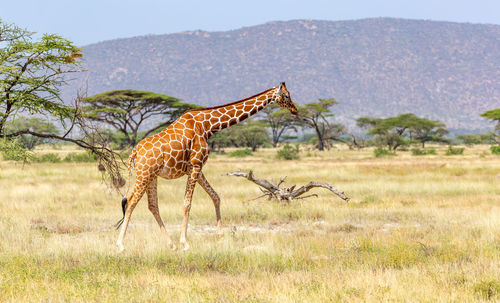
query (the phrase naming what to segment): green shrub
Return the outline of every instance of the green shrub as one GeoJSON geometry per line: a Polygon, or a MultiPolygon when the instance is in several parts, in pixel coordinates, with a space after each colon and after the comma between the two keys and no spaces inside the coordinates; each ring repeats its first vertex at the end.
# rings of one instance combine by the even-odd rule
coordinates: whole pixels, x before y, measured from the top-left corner
{"type": "Polygon", "coordinates": [[[437,153],[435,149],[433,148],[429,148],[431,149],[427,149],[426,153],[428,154],[426,155],[437,155],[437,153]]]}
{"type": "Polygon", "coordinates": [[[43,162],[54,163],[58,163],[62,161],[58,154],[52,153],[48,153],[37,156],[35,156],[34,159],[35,162],[43,162]]]}
{"type": "Polygon", "coordinates": [[[250,148],[246,148],[244,149],[236,150],[228,154],[229,157],[242,157],[251,156],[252,154],[252,150],[250,148]]]}
{"type": "Polygon", "coordinates": [[[299,155],[299,145],[296,145],[295,148],[292,146],[288,144],[285,144],[282,149],[277,152],[277,156],[275,156],[279,159],[290,160],[296,160],[300,158],[299,155]]]}
{"type": "Polygon", "coordinates": [[[500,155],[500,145],[498,146],[491,146],[491,149],[490,147],[492,154],[499,155],[500,155]]]}
{"type": "Polygon", "coordinates": [[[390,151],[386,149],[381,147],[378,147],[374,149],[374,153],[375,157],[391,156],[395,155],[395,153],[390,151]]]}
{"type": "Polygon", "coordinates": [[[95,162],[97,161],[97,157],[95,154],[87,152],[83,152],[85,153],[70,153],[64,158],[64,162],[95,162]]]}
{"type": "Polygon", "coordinates": [[[427,154],[425,152],[425,150],[417,148],[412,148],[411,151],[412,155],[423,155],[427,154]]]}
{"type": "Polygon", "coordinates": [[[464,148],[454,148],[451,146],[449,146],[446,152],[446,155],[462,155],[464,151],[464,148]]]}
{"type": "Polygon", "coordinates": [[[411,151],[412,155],[416,155],[414,156],[421,155],[435,155],[437,154],[435,149],[434,148],[426,149],[412,148],[411,151]]]}
{"type": "Polygon", "coordinates": [[[4,139],[0,138],[0,154],[2,155],[2,159],[5,160],[19,161],[28,162],[33,159],[33,153],[27,149],[23,148],[22,144],[16,140],[4,139]]]}

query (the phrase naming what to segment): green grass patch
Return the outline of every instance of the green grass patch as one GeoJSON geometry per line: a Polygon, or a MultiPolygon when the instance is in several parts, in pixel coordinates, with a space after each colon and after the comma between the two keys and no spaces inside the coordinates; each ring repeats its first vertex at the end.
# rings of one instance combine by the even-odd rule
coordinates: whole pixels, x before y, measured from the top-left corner
{"type": "Polygon", "coordinates": [[[87,152],[83,152],[85,153],[70,153],[64,158],[64,162],[73,162],[80,163],[95,162],[97,161],[97,157],[95,154],[87,152]]]}
{"type": "Polygon", "coordinates": [[[490,149],[492,154],[499,155],[500,155],[500,146],[491,146],[490,149]]]}
{"type": "Polygon", "coordinates": [[[446,151],[445,155],[449,156],[452,155],[462,155],[465,149],[466,148],[455,148],[451,146],[450,145],[446,151]]]}
{"type": "Polygon", "coordinates": [[[416,156],[423,155],[435,155],[437,154],[435,149],[434,148],[426,149],[412,148],[411,151],[412,155],[416,156]]]}
{"type": "Polygon", "coordinates": [[[395,152],[392,152],[386,149],[381,147],[376,147],[378,148],[375,148],[373,152],[374,152],[374,156],[378,158],[381,157],[390,156],[394,156],[395,154],[395,152]]]}
{"type": "Polygon", "coordinates": [[[46,153],[44,154],[38,155],[33,158],[34,162],[47,163],[58,163],[62,162],[62,160],[57,153],[46,153]]]}
{"type": "Polygon", "coordinates": [[[300,158],[299,155],[299,145],[295,145],[295,147],[292,146],[288,144],[286,144],[281,148],[283,149],[278,150],[276,157],[277,159],[290,160],[297,160],[300,158]]]}
{"type": "Polygon", "coordinates": [[[244,148],[246,149],[242,149],[236,150],[228,154],[229,157],[243,157],[252,156],[253,154],[251,149],[249,148],[244,148]]]}

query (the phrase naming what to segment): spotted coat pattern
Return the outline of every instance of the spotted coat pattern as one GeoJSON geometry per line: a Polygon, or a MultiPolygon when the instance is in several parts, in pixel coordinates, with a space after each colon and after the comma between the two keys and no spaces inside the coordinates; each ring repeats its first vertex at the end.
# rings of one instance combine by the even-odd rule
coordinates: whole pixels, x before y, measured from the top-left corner
{"type": "Polygon", "coordinates": [[[157,191],[157,178],[173,179],[188,175],[184,201],[184,212],[180,240],[185,249],[190,248],[186,240],[186,235],[193,190],[197,181],[209,195],[213,201],[216,213],[218,231],[221,232],[220,198],[205,178],[201,169],[208,159],[209,147],[207,142],[211,135],[218,131],[242,121],[261,110],[270,103],[275,102],[292,113],[297,115],[297,111],[284,82],[277,86],[256,95],[233,103],[215,107],[190,110],[185,113],[164,130],[141,141],[134,148],[128,160],[129,170],[135,162],[136,178],[132,192],[128,195],[124,218],[117,243],[119,250],[123,250],[123,241],[132,212],[146,191],[148,199],[148,207],[155,218],[170,247],[176,248],[166,230],[159,213],[157,191]]]}

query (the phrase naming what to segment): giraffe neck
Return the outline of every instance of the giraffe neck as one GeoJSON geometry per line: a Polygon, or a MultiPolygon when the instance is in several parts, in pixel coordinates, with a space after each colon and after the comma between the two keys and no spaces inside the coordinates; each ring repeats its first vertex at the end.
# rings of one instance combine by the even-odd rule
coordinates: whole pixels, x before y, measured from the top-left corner
{"type": "Polygon", "coordinates": [[[240,122],[255,114],[274,101],[274,97],[276,92],[276,88],[273,88],[250,98],[211,109],[207,109],[209,114],[210,128],[208,129],[209,135],[240,122]]]}

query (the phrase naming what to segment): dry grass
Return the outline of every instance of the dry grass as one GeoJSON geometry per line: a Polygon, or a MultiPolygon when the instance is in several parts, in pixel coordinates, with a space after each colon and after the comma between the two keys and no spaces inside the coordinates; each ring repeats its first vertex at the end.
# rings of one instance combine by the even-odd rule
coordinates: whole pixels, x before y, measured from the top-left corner
{"type": "MultiPolygon", "coordinates": [[[[143,199],[136,209],[125,241],[126,251],[119,255],[114,244],[118,233],[111,226],[121,217],[120,196],[108,191],[102,183],[95,164],[38,164],[24,165],[0,161],[0,302],[73,301],[126,302],[133,301],[236,302],[475,302],[500,301],[500,157],[485,154],[486,146],[466,150],[465,155],[446,157],[440,149],[437,156],[412,156],[406,151],[393,158],[374,159],[370,150],[354,151],[338,149],[327,152],[302,151],[300,161],[275,161],[273,150],[263,150],[250,158],[236,159],[218,155],[212,156],[204,170],[208,179],[221,196],[224,236],[215,235],[215,215],[211,199],[198,187],[195,192],[188,235],[192,249],[188,252],[170,251],[143,199]],[[254,185],[243,179],[222,175],[238,169],[253,169],[258,176],[274,179],[287,175],[287,184],[303,184],[312,180],[328,182],[345,191],[353,200],[347,204],[326,190],[316,189],[320,197],[282,205],[263,200],[247,201],[261,193],[254,185]]],[[[179,237],[185,179],[159,182],[160,211],[172,237],[179,237]]]]}

